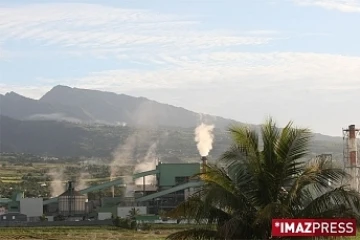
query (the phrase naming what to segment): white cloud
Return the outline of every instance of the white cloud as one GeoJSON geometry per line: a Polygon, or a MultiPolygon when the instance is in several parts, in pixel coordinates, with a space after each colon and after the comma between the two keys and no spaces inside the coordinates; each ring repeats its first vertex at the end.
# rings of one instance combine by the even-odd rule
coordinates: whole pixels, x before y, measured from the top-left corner
{"type": "Polygon", "coordinates": [[[25,39],[39,42],[46,45],[58,45],[66,47],[75,47],[95,51],[106,51],[110,53],[114,51],[127,51],[136,47],[138,51],[148,48],[159,47],[165,49],[173,49],[206,48],[242,45],[265,44],[273,39],[264,31],[257,35],[244,33],[240,34],[198,30],[198,23],[187,16],[182,17],[173,15],[168,15],[140,9],[124,9],[93,4],[67,3],[58,4],[42,4],[22,5],[14,7],[0,8],[0,40],[25,39]]]}
{"type": "Polygon", "coordinates": [[[121,92],[139,89],[185,89],[206,87],[215,88],[220,85],[232,87],[236,86],[251,89],[284,88],[290,91],[305,89],[316,92],[325,91],[345,91],[360,87],[358,79],[360,75],[360,57],[312,53],[284,52],[258,53],[236,52],[213,52],[215,53],[201,54],[188,56],[160,55],[155,61],[167,63],[153,70],[124,69],[98,72],[93,72],[87,76],[70,79],[53,79],[53,82],[68,84],[72,86],[87,88],[121,92]]]}
{"type": "Polygon", "coordinates": [[[307,6],[316,6],[331,10],[337,10],[343,12],[350,12],[348,13],[355,12],[360,12],[360,1],[358,0],[293,0],[295,3],[300,5],[307,6]]]}

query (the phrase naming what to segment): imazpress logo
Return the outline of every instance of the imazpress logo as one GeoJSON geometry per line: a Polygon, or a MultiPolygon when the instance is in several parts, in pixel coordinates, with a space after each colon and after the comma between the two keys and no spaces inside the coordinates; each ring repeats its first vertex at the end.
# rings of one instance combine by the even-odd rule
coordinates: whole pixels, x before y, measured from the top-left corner
{"type": "Polygon", "coordinates": [[[321,236],[356,236],[356,219],[272,219],[272,236],[309,236],[307,237],[314,236],[312,237],[321,236]]]}

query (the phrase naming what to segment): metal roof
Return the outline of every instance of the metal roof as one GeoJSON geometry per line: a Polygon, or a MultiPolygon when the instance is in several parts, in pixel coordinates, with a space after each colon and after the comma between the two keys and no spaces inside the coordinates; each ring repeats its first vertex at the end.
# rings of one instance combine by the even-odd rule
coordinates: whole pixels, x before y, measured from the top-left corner
{"type": "Polygon", "coordinates": [[[66,196],[85,196],[83,195],[77,191],[75,190],[68,190],[66,191],[59,196],[59,197],[66,196]]]}

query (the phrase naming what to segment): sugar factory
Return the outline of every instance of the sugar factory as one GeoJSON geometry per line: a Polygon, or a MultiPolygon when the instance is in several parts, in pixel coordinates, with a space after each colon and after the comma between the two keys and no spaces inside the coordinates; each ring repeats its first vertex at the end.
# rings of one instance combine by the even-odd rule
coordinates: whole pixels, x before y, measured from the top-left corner
{"type": "Polygon", "coordinates": [[[201,172],[201,168],[205,165],[206,157],[201,157],[202,163],[166,163],[158,162],[156,168],[149,171],[137,173],[130,177],[132,181],[128,183],[129,176],[119,177],[117,179],[77,191],[74,188],[74,183],[69,181],[65,192],[56,197],[45,200],[42,198],[24,198],[24,193],[17,193],[10,199],[0,199],[1,203],[7,207],[0,209],[0,223],[15,221],[39,221],[39,216],[45,216],[48,221],[61,220],[56,218],[62,217],[64,220],[77,221],[87,219],[107,220],[116,217],[126,217],[132,208],[136,208],[139,214],[138,218],[154,220],[159,219],[158,215],[161,210],[166,211],[174,208],[183,201],[200,187],[201,183],[195,175],[201,172]],[[104,197],[100,200],[88,201],[86,194],[92,192],[110,188],[113,187],[121,187],[126,189],[126,194],[123,196],[104,197]],[[155,176],[156,183],[152,185],[145,185],[145,178],[150,176],[155,176]],[[142,178],[143,185],[134,185],[135,180],[142,178]]]}
{"type": "MultiPolygon", "coordinates": [[[[74,183],[69,181],[65,192],[56,197],[48,199],[38,198],[25,198],[23,193],[14,193],[12,198],[0,199],[0,204],[4,207],[0,207],[0,225],[5,225],[10,222],[26,222],[39,221],[39,216],[45,216],[48,221],[54,221],[59,220],[60,215],[64,220],[73,221],[78,221],[86,219],[106,220],[115,217],[119,217],[123,218],[127,216],[132,208],[136,208],[139,214],[136,218],[145,221],[160,221],[159,215],[160,211],[167,211],[174,208],[180,203],[187,199],[191,194],[195,192],[201,187],[202,183],[195,175],[205,170],[207,157],[201,157],[201,161],[193,163],[166,163],[158,162],[155,169],[117,178],[108,182],[82,189],[78,191],[74,189],[74,183]],[[126,188],[126,193],[121,196],[104,197],[99,200],[88,201],[87,197],[87,193],[117,187],[126,188]],[[151,185],[147,184],[144,178],[153,177],[156,181],[151,185]],[[134,184],[137,179],[142,180],[140,185],[134,184]]],[[[360,131],[355,125],[351,125],[343,131],[344,146],[343,149],[343,165],[347,172],[353,176],[350,185],[358,191],[360,190],[359,181],[359,151],[357,139],[360,131]]]]}

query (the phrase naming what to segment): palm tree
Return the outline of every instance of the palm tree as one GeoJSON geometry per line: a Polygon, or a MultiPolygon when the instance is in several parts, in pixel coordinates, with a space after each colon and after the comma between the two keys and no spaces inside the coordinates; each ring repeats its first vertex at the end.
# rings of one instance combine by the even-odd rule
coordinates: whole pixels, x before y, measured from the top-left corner
{"type": "Polygon", "coordinates": [[[132,208],[129,210],[129,214],[127,216],[128,218],[133,219],[137,216],[139,215],[140,211],[138,208],[132,208]]]}
{"type": "Polygon", "coordinates": [[[198,175],[205,184],[201,190],[168,214],[169,216],[178,218],[182,217],[193,218],[200,223],[206,218],[206,224],[201,224],[196,228],[182,231],[169,235],[168,239],[184,240],[189,239],[267,239],[271,237],[271,218],[330,218],[349,217],[359,219],[360,195],[346,185],[342,185],[342,181],[350,177],[341,167],[337,167],[327,157],[317,157],[305,162],[312,134],[309,130],[293,127],[292,121],[288,123],[284,129],[280,130],[271,118],[261,127],[261,132],[242,126],[234,126],[229,129],[232,140],[232,146],[222,156],[216,164],[208,164],[206,172],[198,175]]]}

